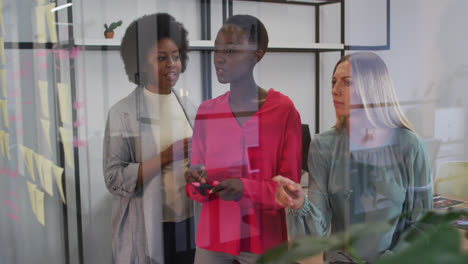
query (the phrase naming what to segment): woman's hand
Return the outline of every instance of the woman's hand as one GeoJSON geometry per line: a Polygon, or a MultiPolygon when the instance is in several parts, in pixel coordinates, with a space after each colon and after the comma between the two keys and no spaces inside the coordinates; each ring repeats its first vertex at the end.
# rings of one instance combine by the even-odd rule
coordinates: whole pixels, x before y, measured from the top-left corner
{"type": "Polygon", "coordinates": [[[275,200],[279,205],[285,207],[285,208],[290,207],[296,210],[300,209],[304,203],[305,199],[305,194],[303,189],[301,185],[295,182],[288,178],[278,175],[273,178],[273,181],[277,182],[278,184],[276,191],[275,200]]]}
{"type": "Polygon", "coordinates": [[[190,183],[194,182],[206,183],[207,176],[206,171],[204,165],[194,165],[190,167],[184,175],[186,183],[192,184],[190,183]]]}
{"type": "Polygon", "coordinates": [[[168,164],[179,160],[184,160],[182,159],[188,158],[191,153],[192,138],[190,136],[189,138],[185,138],[177,141],[175,142],[161,153],[162,154],[162,158],[166,163],[164,164],[168,164]]]}
{"type": "Polygon", "coordinates": [[[226,201],[231,201],[240,199],[242,197],[243,191],[243,184],[241,180],[237,178],[230,178],[217,184],[214,188],[210,190],[210,193],[216,193],[219,198],[226,201]]]}

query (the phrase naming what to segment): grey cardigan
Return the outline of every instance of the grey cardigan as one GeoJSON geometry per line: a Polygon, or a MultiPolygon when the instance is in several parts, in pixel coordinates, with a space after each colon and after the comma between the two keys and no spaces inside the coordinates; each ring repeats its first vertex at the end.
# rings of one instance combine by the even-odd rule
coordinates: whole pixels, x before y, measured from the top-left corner
{"type": "MultiPolygon", "coordinates": [[[[146,109],[142,88],[137,88],[132,92],[110,108],[107,120],[104,139],[103,156],[103,166],[105,182],[108,189],[113,195],[112,202],[112,247],[114,262],[119,264],[142,263],[163,263],[163,253],[162,226],[161,222],[162,210],[160,195],[160,177],[155,177],[141,188],[137,188],[138,171],[141,162],[152,157],[161,151],[155,143],[152,135],[149,116],[146,109]]],[[[178,98],[192,126],[196,113],[196,108],[185,104],[178,98]]]]}

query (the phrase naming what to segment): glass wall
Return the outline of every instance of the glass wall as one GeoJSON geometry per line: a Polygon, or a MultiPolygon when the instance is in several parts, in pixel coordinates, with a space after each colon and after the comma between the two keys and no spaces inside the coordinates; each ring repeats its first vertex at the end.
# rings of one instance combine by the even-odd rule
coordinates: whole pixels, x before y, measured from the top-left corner
{"type": "Polygon", "coordinates": [[[398,253],[403,237],[427,211],[444,209],[451,204],[460,209],[468,199],[468,164],[466,80],[468,73],[464,12],[468,7],[465,0],[349,0],[134,0],[80,0],[0,0],[0,144],[1,150],[0,167],[0,255],[5,263],[192,263],[197,253],[197,263],[217,263],[214,252],[224,252],[241,263],[250,263],[275,246],[301,237],[334,236],[345,233],[343,241],[350,241],[360,224],[389,223],[391,231],[379,230],[375,236],[358,236],[357,243],[346,243],[338,250],[325,247],[317,251],[326,253],[303,263],[322,263],[322,259],[348,261],[361,259],[372,262],[391,251],[398,253]],[[244,13],[262,21],[268,36],[268,47],[262,46],[265,40],[261,25],[244,17],[228,20],[244,13]],[[356,53],[347,60],[336,65],[342,56],[356,53]],[[173,17],[156,17],[155,13],[166,13],[173,17]]]}

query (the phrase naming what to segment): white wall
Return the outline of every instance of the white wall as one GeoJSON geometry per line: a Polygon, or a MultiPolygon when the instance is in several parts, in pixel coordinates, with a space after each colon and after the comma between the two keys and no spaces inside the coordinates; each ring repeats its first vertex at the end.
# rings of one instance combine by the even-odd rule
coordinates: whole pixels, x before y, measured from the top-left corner
{"type": "MultiPolygon", "coordinates": [[[[438,164],[450,160],[467,160],[468,143],[465,139],[467,132],[467,125],[466,118],[468,109],[465,98],[468,94],[465,83],[468,78],[468,52],[466,48],[468,41],[464,11],[468,9],[468,2],[463,0],[431,1],[415,0],[411,1],[399,0],[391,0],[391,50],[377,52],[386,61],[393,79],[397,93],[410,120],[415,126],[419,134],[426,138],[432,159],[434,159],[433,170],[437,171],[438,164]],[[434,142],[441,142],[439,151],[434,150],[434,142]]],[[[350,25],[359,20],[364,24],[362,12],[362,0],[345,1],[348,9],[347,21],[350,25]]],[[[352,32],[348,35],[359,34],[359,38],[364,41],[374,39],[373,32],[366,34],[352,32]]],[[[370,15],[367,24],[372,24],[374,17],[370,15]]],[[[367,10],[370,14],[374,10],[367,10]]]]}

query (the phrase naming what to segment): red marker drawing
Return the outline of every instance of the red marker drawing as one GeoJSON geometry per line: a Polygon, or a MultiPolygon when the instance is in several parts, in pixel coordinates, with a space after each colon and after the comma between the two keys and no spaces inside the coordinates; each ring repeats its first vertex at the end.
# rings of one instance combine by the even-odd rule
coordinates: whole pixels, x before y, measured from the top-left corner
{"type": "Polygon", "coordinates": [[[78,140],[76,139],[74,140],[73,141],[73,146],[76,147],[86,147],[87,144],[86,141],[82,140],[78,140]]]}
{"type": "Polygon", "coordinates": [[[16,215],[9,213],[8,212],[8,216],[9,218],[15,220],[18,224],[19,222],[19,221],[17,217],[16,216],[16,215]]]}
{"type": "Polygon", "coordinates": [[[12,191],[8,191],[8,196],[10,196],[16,199],[18,199],[17,193],[12,191]]]}

